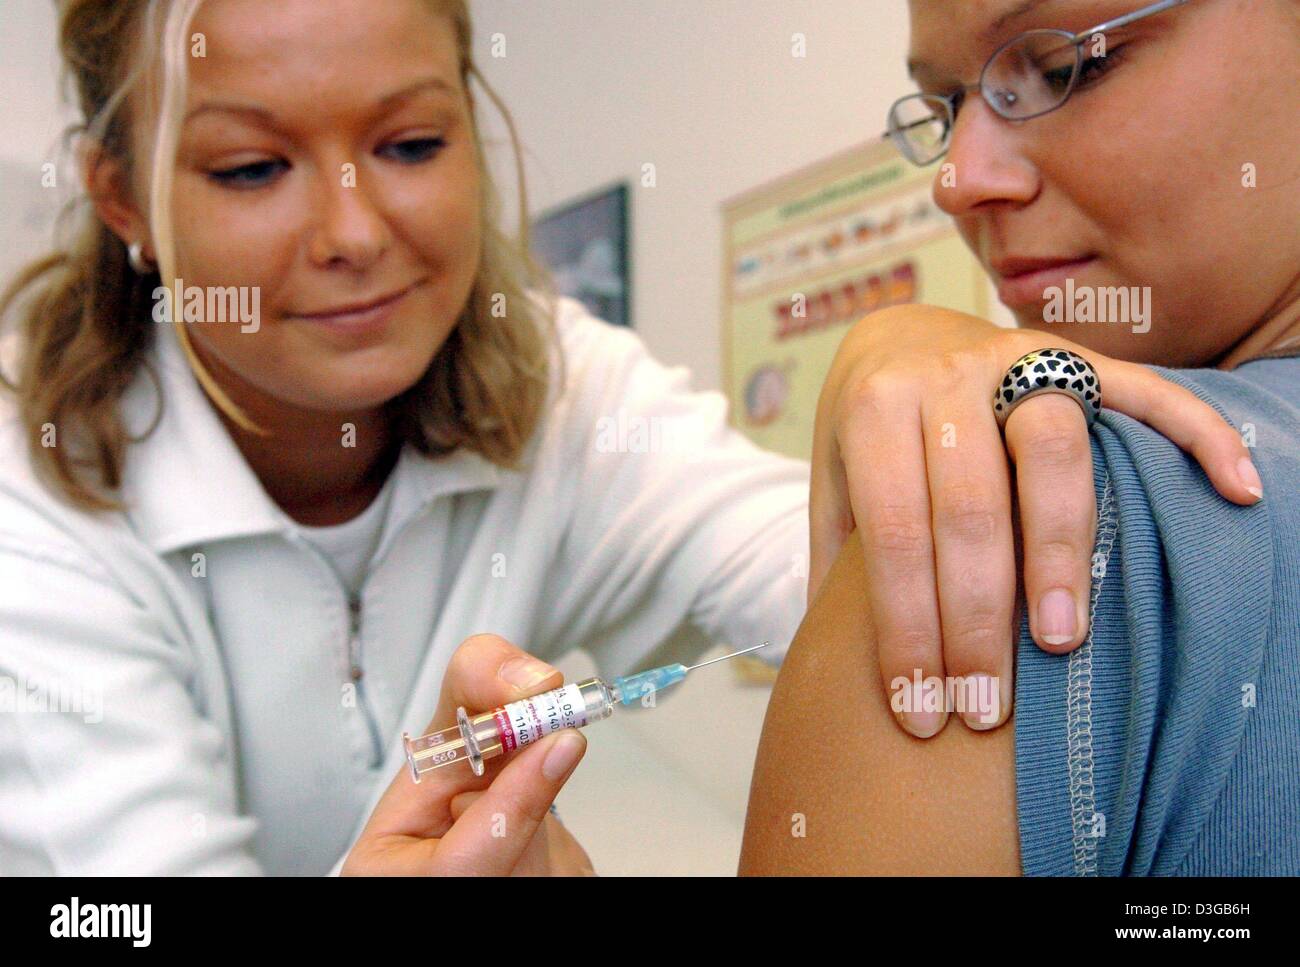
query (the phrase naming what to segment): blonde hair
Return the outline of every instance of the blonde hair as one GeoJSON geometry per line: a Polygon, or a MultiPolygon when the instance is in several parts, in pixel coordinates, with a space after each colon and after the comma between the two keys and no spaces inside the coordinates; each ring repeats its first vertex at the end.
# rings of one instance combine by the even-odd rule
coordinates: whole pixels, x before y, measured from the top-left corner
{"type": "MultiPolygon", "coordinates": [[[[145,277],[132,270],[122,241],[98,218],[87,198],[75,199],[61,217],[81,215],[72,243],[26,266],[0,295],[0,319],[25,292],[36,291],[20,317],[20,362],[15,380],[0,372],[0,383],[17,397],[19,412],[38,474],[76,506],[93,510],[125,509],[111,493],[120,487],[129,438],[117,405],[142,366],[153,340],[151,294],[163,278],[176,278],[176,248],[171,215],[173,174],[186,92],[190,26],[203,0],[61,0],[58,38],[66,76],[74,79],[83,121],[65,132],[65,137],[83,134],[98,157],[118,160],[127,186],[136,164],[131,152],[129,96],[161,53],[162,104],[154,104],[152,84],[145,115],[159,118],[151,151],[150,226],[159,265],[145,277]],[[42,445],[47,425],[58,427],[59,446],[42,445]]],[[[474,65],[468,0],[423,0],[436,14],[448,17],[454,29],[465,91],[475,78],[504,118],[513,148],[519,196],[518,239],[511,239],[498,225],[499,199],[486,163],[477,117],[470,113],[480,174],[483,235],[478,274],[455,328],[417,384],[386,405],[396,434],[424,454],[439,455],[464,447],[503,467],[515,467],[540,419],[547,392],[555,290],[549,274],[529,254],[527,204],[518,135],[511,114],[474,65]],[[538,303],[529,298],[530,287],[543,297],[538,303]],[[504,304],[506,317],[493,310],[504,304]]],[[[195,375],[215,405],[247,431],[264,434],[228,397],[195,355],[186,326],[178,317],[175,328],[195,375]]]]}

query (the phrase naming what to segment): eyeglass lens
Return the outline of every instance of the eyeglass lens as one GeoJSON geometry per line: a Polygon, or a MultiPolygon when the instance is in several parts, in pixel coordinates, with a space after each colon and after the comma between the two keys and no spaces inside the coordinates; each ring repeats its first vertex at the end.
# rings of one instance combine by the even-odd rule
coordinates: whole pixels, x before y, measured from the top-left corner
{"type": "MultiPolygon", "coordinates": [[[[1027,32],[996,52],[987,65],[981,79],[981,92],[992,108],[1008,120],[1022,120],[1038,116],[1059,107],[1068,97],[1073,87],[1081,61],[1080,49],[1063,31],[1043,30],[1027,32]]],[[[899,100],[890,111],[889,130],[904,153],[916,164],[928,164],[946,152],[953,116],[944,98],[934,95],[919,94],[899,100]]]]}

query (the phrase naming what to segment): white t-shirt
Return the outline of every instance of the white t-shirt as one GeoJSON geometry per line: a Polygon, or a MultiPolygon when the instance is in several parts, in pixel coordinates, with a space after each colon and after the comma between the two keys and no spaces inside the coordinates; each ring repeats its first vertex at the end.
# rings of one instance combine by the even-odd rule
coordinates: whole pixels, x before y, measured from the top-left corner
{"type": "Polygon", "coordinates": [[[379,545],[388,516],[395,476],[391,471],[380,492],[360,515],[341,524],[324,526],[299,525],[299,530],[303,536],[325,554],[351,594],[359,596],[369,564],[379,545]]]}

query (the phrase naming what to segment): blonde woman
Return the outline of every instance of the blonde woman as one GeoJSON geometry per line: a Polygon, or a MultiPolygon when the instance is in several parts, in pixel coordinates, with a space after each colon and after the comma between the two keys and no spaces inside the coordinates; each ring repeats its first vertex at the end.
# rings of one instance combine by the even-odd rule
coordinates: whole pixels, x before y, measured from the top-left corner
{"type": "MultiPolygon", "coordinates": [[[[74,242],[19,277],[6,307],[20,315],[0,457],[0,671],[34,698],[0,723],[0,862],[8,872],[585,873],[587,855],[546,809],[586,748],[576,731],[550,734],[481,779],[448,768],[417,787],[404,772],[400,733],[446,723],[457,704],[484,709],[558,683],[548,660],[579,644],[610,674],[646,663],[684,622],[730,642],[787,641],[852,524],[882,524],[871,564],[894,576],[898,596],[882,606],[882,666],[922,664],[1010,677],[1014,590],[1008,463],[984,387],[1035,340],[972,320],[936,332],[927,347],[952,364],[884,375],[847,352],[825,387],[811,485],[808,465],[758,451],[727,426],[720,396],[690,392],[683,371],[657,365],[638,340],[545,295],[545,283],[501,230],[479,139],[473,41],[464,0],[64,0],[59,43],[86,121],[79,157],[92,209],[74,242]],[[925,472],[927,372],[964,429],[966,465],[925,472]],[[650,448],[601,435],[611,425],[670,426],[672,443],[650,448]],[[893,494],[937,499],[933,512],[902,521],[893,494]],[[873,428],[883,385],[899,388],[885,437],[873,428]],[[812,549],[809,587],[798,565],[812,549]]],[[[1029,596],[1041,642],[1059,651],[1083,640],[1094,512],[1080,414],[1046,398],[1025,405],[1007,431],[1022,453],[1048,440],[1043,459],[1020,459],[1029,596]]],[[[1140,367],[1093,356],[1112,406],[1136,414],[1194,451],[1226,498],[1251,504],[1259,487],[1236,432],[1189,393],[1140,367]]],[[[909,711],[899,722],[917,735],[934,734],[935,722],[909,711]]],[[[874,330],[855,327],[845,347],[862,346],[874,330]]],[[[1006,721],[1003,703],[974,727],[1006,721]]]]}

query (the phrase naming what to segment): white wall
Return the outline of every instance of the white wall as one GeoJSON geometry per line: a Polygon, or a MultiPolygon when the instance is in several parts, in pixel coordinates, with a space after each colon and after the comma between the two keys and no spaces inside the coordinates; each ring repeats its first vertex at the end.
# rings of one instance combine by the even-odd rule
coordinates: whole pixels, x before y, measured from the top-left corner
{"type": "Polygon", "coordinates": [[[76,183],[61,169],[55,187],[42,187],[42,164],[60,161],[59,141],[61,132],[75,115],[61,106],[57,92],[58,70],[55,5],[51,0],[0,0],[0,155],[0,284],[50,243],[51,221],[60,204],[72,194],[76,183]]]}
{"type": "MultiPolygon", "coordinates": [[[[526,145],[531,209],[536,212],[610,182],[626,179],[632,183],[634,324],[661,360],[691,365],[702,387],[720,387],[721,201],[766,181],[880,135],[887,106],[905,90],[906,3],[895,0],[472,0],[480,68],[513,112],[526,145]],[[656,165],[657,188],[639,188],[642,164],[656,165]],[[506,38],[506,57],[490,57],[490,38],[498,32],[506,38]],[[806,58],[792,57],[792,34],[806,36],[806,58]]],[[[504,138],[494,112],[487,113],[493,132],[504,138]]]]}
{"type": "Polygon", "coordinates": [[[0,90],[3,94],[3,113],[0,117],[0,156],[36,165],[50,157],[61,126],[68,115],[59,111],[56,87],[58,76],[55,4],[50,0],[0,0],[0,90]]]}

